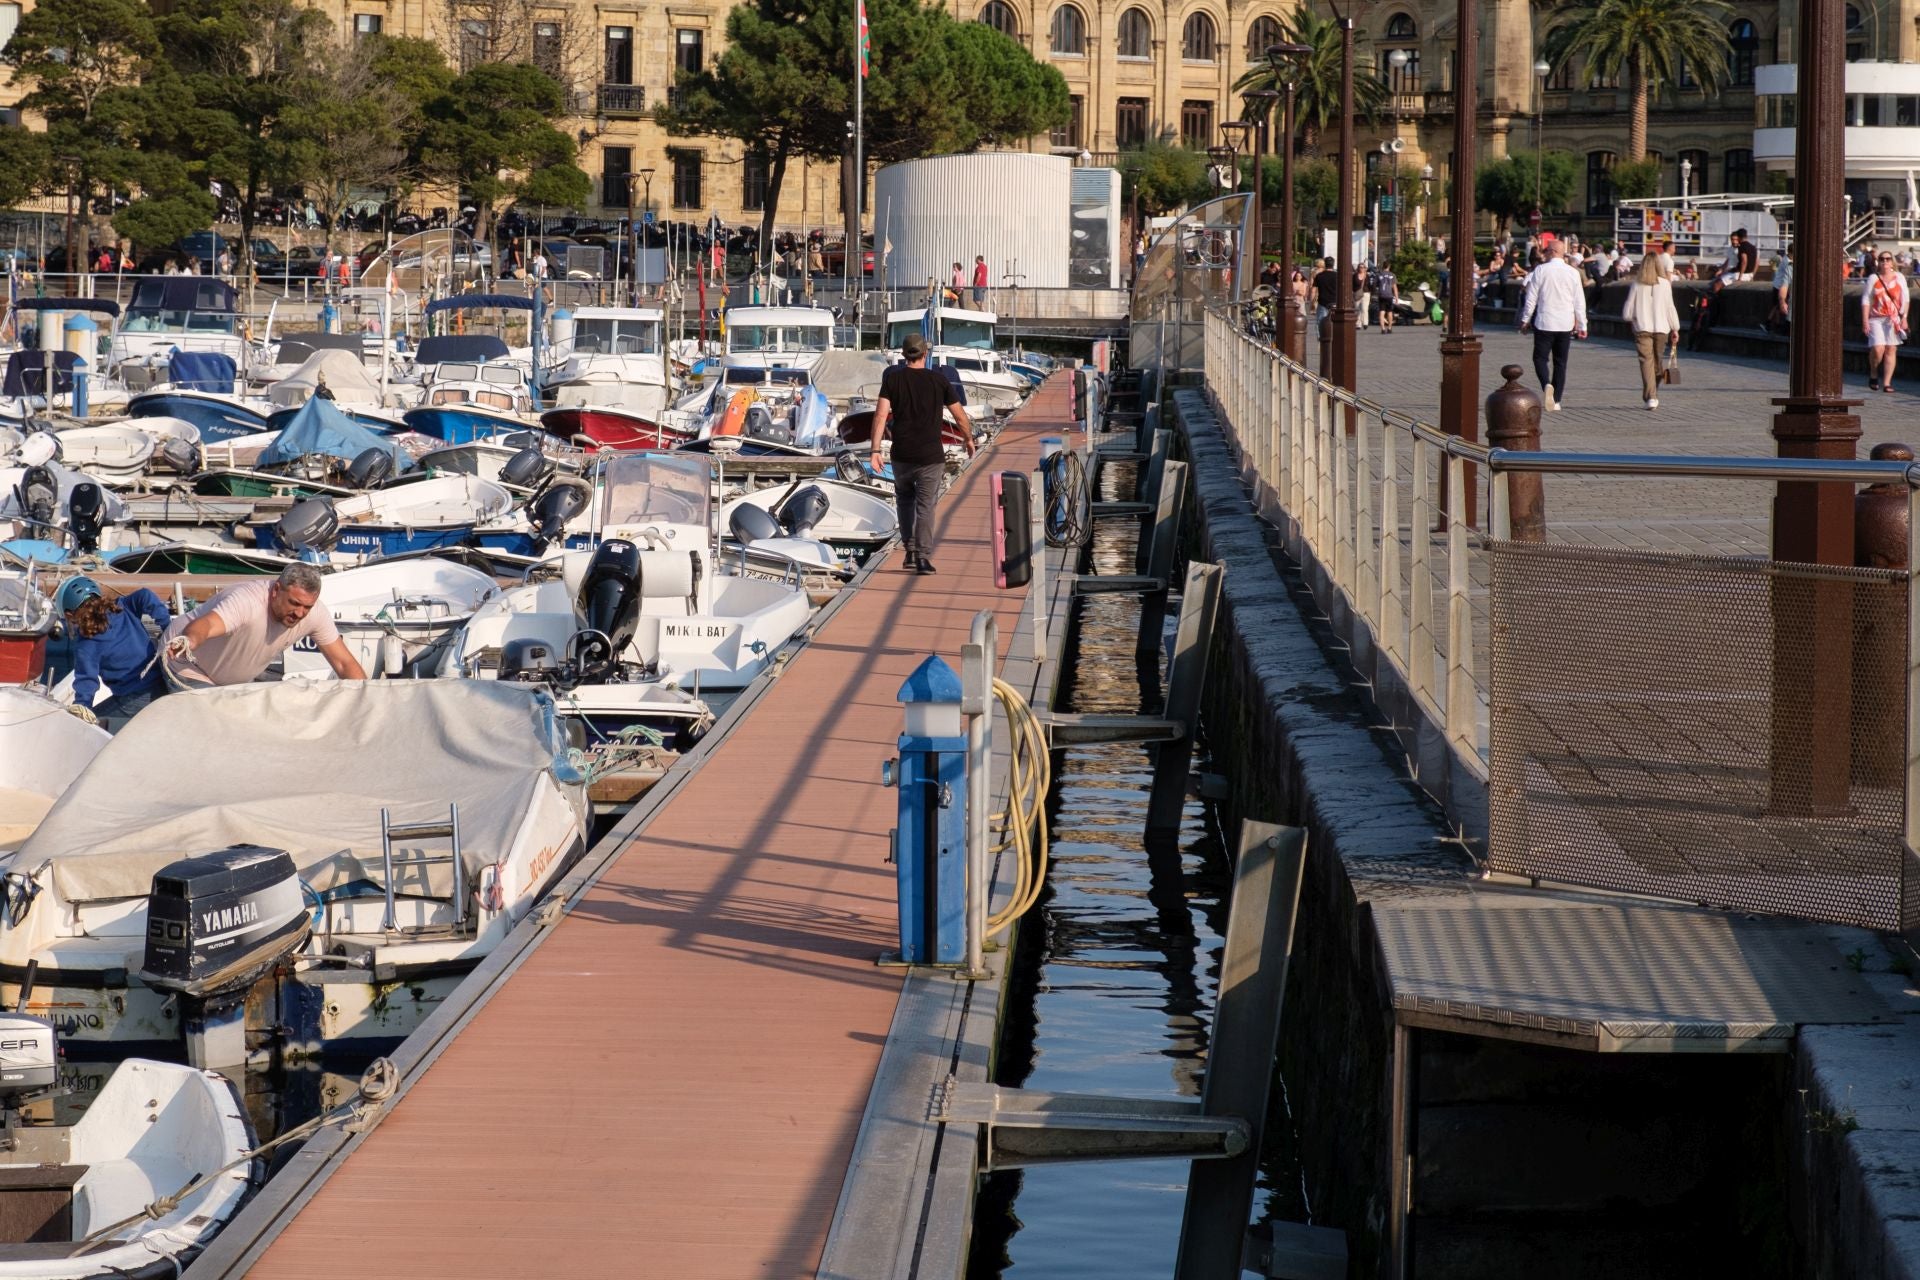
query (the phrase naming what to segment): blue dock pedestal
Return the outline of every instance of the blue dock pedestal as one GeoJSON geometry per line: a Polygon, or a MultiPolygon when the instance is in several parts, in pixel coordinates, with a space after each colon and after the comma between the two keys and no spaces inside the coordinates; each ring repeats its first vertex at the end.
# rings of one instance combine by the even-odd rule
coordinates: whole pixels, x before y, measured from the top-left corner
{"type": "Polygon", "coordinates": [[[897,870],[901,964],[956,965],[965,963],[966,742],[960,709],[962,689],[958,674],[938,655],[926,659],[904,682],[897,696],[904,709],[904,732],[898,737],[898,760],[889,762],[882,779],[898,789],[898,824],[893,836],[892,856],[897,870]]]}

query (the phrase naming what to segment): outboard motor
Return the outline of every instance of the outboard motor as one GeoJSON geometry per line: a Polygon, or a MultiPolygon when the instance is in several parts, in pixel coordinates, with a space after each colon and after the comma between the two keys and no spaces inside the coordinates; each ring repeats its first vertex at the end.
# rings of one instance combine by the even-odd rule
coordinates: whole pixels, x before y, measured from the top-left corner
{"type": "Polygon", "coordinates": [[[37,427],[29,431],[19,449],[18,460],[26,466],[40,466],[50,462],[57,462],[63,459],[63,449],[57,434],[43,428],[37,427]]]}
{"type": "Polygon", "coordinates": [[[584,628],[576,637],[578,666],[582,682],[595,682],[606,667],[615,662],[635,636],[641,603],[641,552],[635,543],[620,538],[604,541],[589,562],[576,605],[584,620],[584,628]]]}
{"type": "Polygon", "coordinates": [[[559,665],[552,647],[544,641],[534,638],[522,637],[507,641],[502,647],[498,676],[499,680],[540,683],[553,681],[559,675],[559,665]]]}
{"type": "Polygon", "coordinates": [[[827,494],[816,485],[809,485],[791,495],[779,508],[779,521],[790,537],[798,539],[811,538],[813,530],[830,509],[830,500],[827,494]]]}
{"type": "Polygon", "coordinates": [[[534,489],[554,473],[555,466],[554,461],[536,447],[526,447],[516,452],[501,466],[498,476],[499,482],[510,487],[534,489]]]}
{"type": "MultiPolygon", "coordinates": [[[[0,1104],[10,1111],[33,1094],[54,1088],[58,1073],[58,1057],[54,1027],[48,1020],[19,1012],[0,1012],[0,1104]]],[[[12,1150],[10,1133],[4,1149],[12,1150]]]]}
{"type": "Polygon", "coordinates": [[[858,455],[850,450],[844,450],[834,455],[834,469],[836,477],[844,482],[857,484],[866,482],[869,478],[866,467],[858,455]]]}
{"type": "Polygon", "coordinates": [[[352,459],[345,473],[345,486],[357,490],[367,490],[384,484],[393,474],[395,465],[391,452],[386,448],[374,446],[362,451],[352,459]]]}
{"type": "Polygon", "coordinates": [[[198,443],[175,436],[169,436],[161,441],[158,452],[161,461],[169,470],[182,475],[195,475],[202,469],[204,456],[201,447],[198,443]]]}
{"type": "Polygon", "coordinates": [[[782,531],[778,521],[765,509],[746,503],[740,503],[729,518],[729,529],[734,539],[743,546],[759,541],[782,537],[782,531]]]}
{"type": "Polygon", "coordinates": [[[246,1060],[244,1006],[249,990],[304,943],[312,926],[292,858],[286,852],[253,845],[235,845],[223,850],[175,861],[155,872],[148,900],[147,936],[143,966],[138,976],[147,986],[178,995],[190,1064],[202,1069],[243,1064],[246,1060]]]}
{"type": "Polygon", "coordinates": [[[325,497],[312,497],[296,503],[273,525],[278,542],[306,559],[310,552],[316,555],[325,553],[336,544],[339,534],[339,520],[332,502],[325,497]]]}
{"type": "Polygon", "coordinates": [[[100,486],[90,481],[74,485],[68,496],[68,530],[75,549],[88,554],[98,549],[100,535],[106,518],[106,497],[100,486]]]}
{"type": "Polygon", "coordinates": [[[22,512],[27,519],[45,528],[53,528],[58,514],[59,492],[57,479],[45,465],[32,465],[26,469],[16,487],[16,493],[22,512]]]}
{"type": "Polygon", "coordinates": [[[536,553],[564,534],[568,523],[588,508],[593,496],[591,487],[583,481],[554,482],[540,492],[526,511],[533,531],[533,540],[536,553]]]}
{"type": "Polygon", "coordinates": [[[771,412],[765,405],[758,403],[748,406],[741,434],[746,438],[783,443],[791,443],[791,432],[787,427],[776,422],[771,412]]]}

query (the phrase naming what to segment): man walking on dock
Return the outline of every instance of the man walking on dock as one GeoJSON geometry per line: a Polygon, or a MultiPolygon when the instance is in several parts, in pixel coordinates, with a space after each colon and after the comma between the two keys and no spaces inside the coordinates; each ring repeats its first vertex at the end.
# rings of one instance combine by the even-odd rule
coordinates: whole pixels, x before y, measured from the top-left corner
{"type": "Polygon", "coordinates": [[[922,575],[936,572],[929,555],[934,509],[946,468],[941,426],[943,413],[949,412],[962,432],[971,433],[971,425],[952,382],[942,374],[926,367],[928,344],[923,334],[911,333],[901,345],[905,364],[890,366],[882,376],[874,417],[873,447],[877,467],[887,453],[886,434],[890,420],[899,446],[891,452],[898,524],[905,555],[905,567],[922,575]]]}

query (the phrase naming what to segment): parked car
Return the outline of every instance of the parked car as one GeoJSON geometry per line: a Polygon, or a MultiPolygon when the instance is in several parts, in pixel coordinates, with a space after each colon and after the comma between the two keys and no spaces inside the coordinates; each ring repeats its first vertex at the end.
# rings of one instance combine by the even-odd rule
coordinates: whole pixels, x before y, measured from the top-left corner
{"type": "Polygon", "coordinates": [[[179,255],[197,257],[204,264],[214,262],[220,254],[230,248],[226,238],[211,230],[193,233],[176,243],[175,251],[179,255]]]}

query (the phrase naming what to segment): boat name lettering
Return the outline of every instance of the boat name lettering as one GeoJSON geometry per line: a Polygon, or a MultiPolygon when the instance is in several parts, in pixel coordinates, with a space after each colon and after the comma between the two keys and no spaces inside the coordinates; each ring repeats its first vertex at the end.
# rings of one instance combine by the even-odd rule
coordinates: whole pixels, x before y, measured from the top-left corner
{"type": "Polygon", "coordinates": [[[306,635],[295,641],[291,647],[295,652],[310,653],[316,653],[320,650],[317,640],[311,635],[306,635]]]}
{"type": "Polygon", "coordinates": [[[16,1040],[0,1040],[0,1052],[17,1051],[31,1051],[40,1047],[40,1042],[33,1039],[20,1039],[16,1040]]]}
{"type": "Polygon", "coordinates": [[[730,634],[734,627],[728,624],[664,623],[663,628],[664,635],[669,638],[723,638],[730,634]]]}
{"type": "Polygon", "coordinates": [[[535,857],[530,865],[525,889],[530,890],[536,885],[540,877],[556,858],[559,850],[558,845],[545,848],[535,857]]]}
{"type": "Polygon", "coordinates": [[[204,913],[202,919],[202,932],[218,932],[254,922],[259,918],[258,902],[248,902],[204,913]]]}

